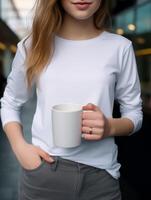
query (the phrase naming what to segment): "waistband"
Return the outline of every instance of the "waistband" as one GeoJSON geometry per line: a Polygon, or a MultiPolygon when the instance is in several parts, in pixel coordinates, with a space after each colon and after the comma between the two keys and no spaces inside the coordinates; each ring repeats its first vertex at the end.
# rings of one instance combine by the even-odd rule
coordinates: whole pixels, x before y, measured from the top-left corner
{"type": "Polygon", "coordinates": [[[52,170],[56,170],[57,167],[66,168],[68,168],[70,170],[77,170],[90,172],[91,171],[102,170],[93,166],[91,166],[78,162],[70,160],[68,160],[58,156],[53,156],[53,158],[55,161],[55,162],[51,164],[51,166],[52,170]]]}

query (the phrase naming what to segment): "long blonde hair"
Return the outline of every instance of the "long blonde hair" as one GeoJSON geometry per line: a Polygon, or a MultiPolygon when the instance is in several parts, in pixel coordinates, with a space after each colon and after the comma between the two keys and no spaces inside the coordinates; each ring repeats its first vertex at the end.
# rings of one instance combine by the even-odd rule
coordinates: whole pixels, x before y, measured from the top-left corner
{"type": "MultiPolygon", "coordinates": [[[[26,61],[27,69],[27,78],[28,86],[30,87],[33,79],[38,76],[39,76],[42,71],[46,66],[49,60],[50,62],[54,51],[54,47],[53,43],[55,34],[59,31],[63,22],[64,11],[61,5],[60,0],[36,0],[35,11],[35,13],[32,26],[31,35],[31,44],[30,49],[28,49],[27,57],[26,61]]],[[[94,23],[97,29],[103,29],[108,27],[109,25],[110,18],[108,9],[107,0],[102,0],[100,8],[97,11],[94,15],[94,23]]]]}

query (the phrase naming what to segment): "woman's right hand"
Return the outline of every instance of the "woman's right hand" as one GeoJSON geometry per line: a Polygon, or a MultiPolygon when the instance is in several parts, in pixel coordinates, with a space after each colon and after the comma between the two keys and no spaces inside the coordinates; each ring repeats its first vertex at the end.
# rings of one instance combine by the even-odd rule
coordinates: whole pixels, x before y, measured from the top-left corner
{"type": "Polygon", "coordinates": [[[31,144],[29,144],[25,142],[25,143],[22,144],[17,146],[14,151],[15,151],[15,154],[18,160],[22,167],[28,170],[32,170],[35,169],[40,166],[41,162],[41,158],[45,160],[46,162],[53,163],[54,161],[54,160],[49,154],[44,151],[39,147],[35,146],[31,144]]]}

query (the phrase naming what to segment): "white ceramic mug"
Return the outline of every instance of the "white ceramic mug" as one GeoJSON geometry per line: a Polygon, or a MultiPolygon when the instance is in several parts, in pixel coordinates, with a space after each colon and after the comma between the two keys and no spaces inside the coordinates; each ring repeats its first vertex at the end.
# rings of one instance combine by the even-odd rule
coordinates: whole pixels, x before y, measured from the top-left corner
{"type": "Polygon", "coordinates": [[[62,104],[54,105],[52,108],[52,127],[54,144],[59,147],[68,148],[79,146],[81,142],[81,138],[82,130],[81,132],[82,118],[82,105],[78,104],[70,103],[65,103],[67,104],[62,104]]]}

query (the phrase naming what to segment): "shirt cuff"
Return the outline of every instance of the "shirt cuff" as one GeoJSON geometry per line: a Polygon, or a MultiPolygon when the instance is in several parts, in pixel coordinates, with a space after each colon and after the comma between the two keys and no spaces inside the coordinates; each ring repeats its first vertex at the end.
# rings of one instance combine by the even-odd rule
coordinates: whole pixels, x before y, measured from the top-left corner
{"type": "Polygon", "coordinates": [[[16,111],[12,110],[14,111],[10,110],[7,110],[9,109],[2,108],[0,111],[2,124],[3,128],[4,128],[5,125],[10,122],[17,122],[21,124],[22,125],[21,119],[20,116],[20,112],[16,111]]]}
{"type": "Polygon", "coordinates": [[[129,114],[124,114],[120,117],[125,118],[127,118],[132,121],[132,122],[134,126],[133,130],[129,135],[129,136],[133,134],[139,130],[140,130],[140,129],[142,125],[142,121],[143,117],[142,119],[142,114],[138,114],[137,116],[133,114],[127,113],[129,114]]]}

